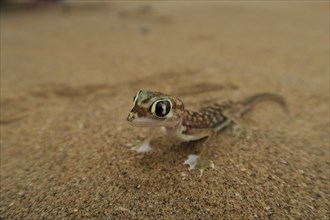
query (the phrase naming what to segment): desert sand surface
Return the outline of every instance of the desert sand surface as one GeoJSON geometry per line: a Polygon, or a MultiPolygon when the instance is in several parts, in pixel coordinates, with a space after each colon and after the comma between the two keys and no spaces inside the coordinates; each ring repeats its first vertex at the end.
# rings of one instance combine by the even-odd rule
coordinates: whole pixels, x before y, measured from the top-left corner
{"type": "Polygon", "coordinates": [[[324,1],[212,2],[105,2],[96,4],[86,1],[41,6],[2,9],[1,16],[1,194],[0,219],[329,219],[329,1],[324,1]],[[210,103],[225,100],[239,100],[256,93],[271,92],[285,96],[291,113],[286,115],[275,103],[264,103],[257,106],[245,118],[257,128],[250,139],[236,137],[231,126],[219,134],[210,143],[215,169],[207,169],[201,178],[197,170],[189,171],[183,162],[189,154],[198,152],[200,142],[181,144],[160,134],[152,143],[154,151],[144,154],[136,154],[130,149],[148,136],[149,130],[130,126],[126,120],[135,92],[141,89],[161,91],[181,98],[188,109],[196,110],[210,103]]]}

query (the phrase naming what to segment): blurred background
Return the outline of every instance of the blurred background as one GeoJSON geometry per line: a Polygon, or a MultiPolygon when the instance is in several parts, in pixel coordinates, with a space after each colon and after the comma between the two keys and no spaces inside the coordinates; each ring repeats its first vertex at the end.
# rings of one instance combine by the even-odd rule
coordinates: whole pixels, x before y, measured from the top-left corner
{"type": "MultiPolygon", "coordinates": [[[[263,77],[276,75],[276,79],[298,81],[291,76],[300,75],[326,76],[325,68],[327,64],[327,56],[328,49],[327,32],[328,28],[326,3],[303,2],[298,4],[289,2],[282,3],[274,2],[261,3],[251,2],[230,3],[226,2],[135,2],[40,0],[22,1],[8,0],[2,2],[2,52],[4,88],[15,81],[16,90],[32,83],[64,83],[69,85],[96,84],[112,84],[137,79],[145,79],[152,80],[154,75],[169,71],[179,72],[183,69],[195,70],[200,69],[214,71],[225,80],[228,71],[244,66],[245,72],[249,67],[253,71],[262,73],[263,77]],[[23,75],[30,80],[22,80],[23,75]]],[[[169,80],[169,75],[159,78],[161,88],[170,87],[171,83],[162,82],[161,80],[169,80]]],[[[244,76],[248,77],[255,78],[250,72],[244,76]]]]}
{"type": "Polygon", "coordinates": [[[329,1],[106,1],[72,0],[1,0],[1,119],[1,195],[0,218],[6,219],[67,218],[161,218],[225,218],[326,219],[329,215],[329,109],[329,1]],[[204,173],[204,179],[198,179],[182,165],[183,159],[196,148],[182,147],[170,143],[164,137],[156,140],[156,149],[150,156],[133,155],[128,149],[148,135],[148,131],[130,127],[126,121],[136,90],[149,89],[179,96],[188,108],[195,110],[209,103],[224,100],[238,100],[255,93],[274,92],[286,97],[291,113],[289,120],[276,106],[265,104],[250,114],[260,129],[250,142],[237,141],[229,131],[218,137],[219,148],[215,153],[217,170],[204,173]]]}

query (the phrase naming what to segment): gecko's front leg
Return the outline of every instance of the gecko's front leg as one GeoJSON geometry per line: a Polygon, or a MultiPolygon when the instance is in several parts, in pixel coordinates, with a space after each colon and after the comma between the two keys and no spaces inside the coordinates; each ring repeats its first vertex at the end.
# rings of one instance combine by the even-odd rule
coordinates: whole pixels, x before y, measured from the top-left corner
{"type": "Polygon", "coordinates": [[[188,159],[184,161],[184,163],[182,164],[189,165],[189,171],[193,170],[194,169],[199,169],[200,171],[200,176],[202,176],[205,169],[209,168],[214,168],[214,164],[212,160],[210,159],[211,157],[211,148],[210,143],[213,139],[215,133],[213,129],[197,129],[200,130],[195,132],[198,133],[205,133],[205,136],[207,136],[207,138],[202,144],[200,153],[198,155],[194,154],[188,155],[188,159]]]}
{"type": "Polygon", "coordinates": [[[150,145],[151,138],[148,137],[148,138],[144,140],[142,144],[134,147],[133,146],[132,150],[137,152],[138,153],[145,153],[151,151],[152,149],[150,145]]]}
{"type": "Polygon", "coordinates": [[[132,150],[138,153],[144,153],[148,152],[152,150],[152,148],[150,144],[151,140],[154,139],[156,132],[157,129],[149,129],[151,130],[149,136],[143,141],[141,145],[136,146],[132,148],[132,150]]]}

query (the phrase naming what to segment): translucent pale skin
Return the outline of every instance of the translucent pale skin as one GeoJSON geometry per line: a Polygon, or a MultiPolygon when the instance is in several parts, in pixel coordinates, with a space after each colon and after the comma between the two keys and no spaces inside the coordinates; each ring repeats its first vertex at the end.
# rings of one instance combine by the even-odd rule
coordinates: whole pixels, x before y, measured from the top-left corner
{"type": "MultiPolygon", "coordinates": [[[[256,103],[269,100],[279,103],[282,107],[286,109],[286,104],[284,99],[280,96],[273,94],[265,93],[252,96],[240,102],[233,102],[229,101],[216,104],[203,108],[198,112],[190,111],[185,108],[183,102],[179,99],[173,96],[167,95],[162,93],[145,90],[139,90],[133,100],[133,107],[126,119],[134,126],[141,127],[150,127],[154,131],[156,127],[163,127],[167,135],[173,136],[182,141],[194,141],[209,137],[203,144],[202,149],[199,155],[189,155],[187,160],[183,163],[189,165],[189,170],[199,167],[202,175],[204,169],[209,166],[214,167],[213,162],[209,160],[205,152],[210,138],[215,134],[232,123],[239,125],[243,131],[248,131],[246,124],[241,117],[244,113],[251,109],[256,103]]],[[[150,132],[152,134],[144,141],[142,145],[132,148],[138,153],[151,151],[150,142],[155,132],[150,132]]]]}

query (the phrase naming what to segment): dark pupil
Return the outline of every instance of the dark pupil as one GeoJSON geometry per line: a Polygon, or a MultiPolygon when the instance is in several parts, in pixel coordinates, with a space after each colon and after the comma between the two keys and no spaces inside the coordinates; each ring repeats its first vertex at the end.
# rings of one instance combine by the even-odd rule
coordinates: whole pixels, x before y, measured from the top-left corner
{"type": "Polygon", "coordinates": [[[161,117],[167,115],[170,111],[170,105],[169,101],[161,101],[157,103],[155,108],[155,112],[157,116],[161,117]]]}

